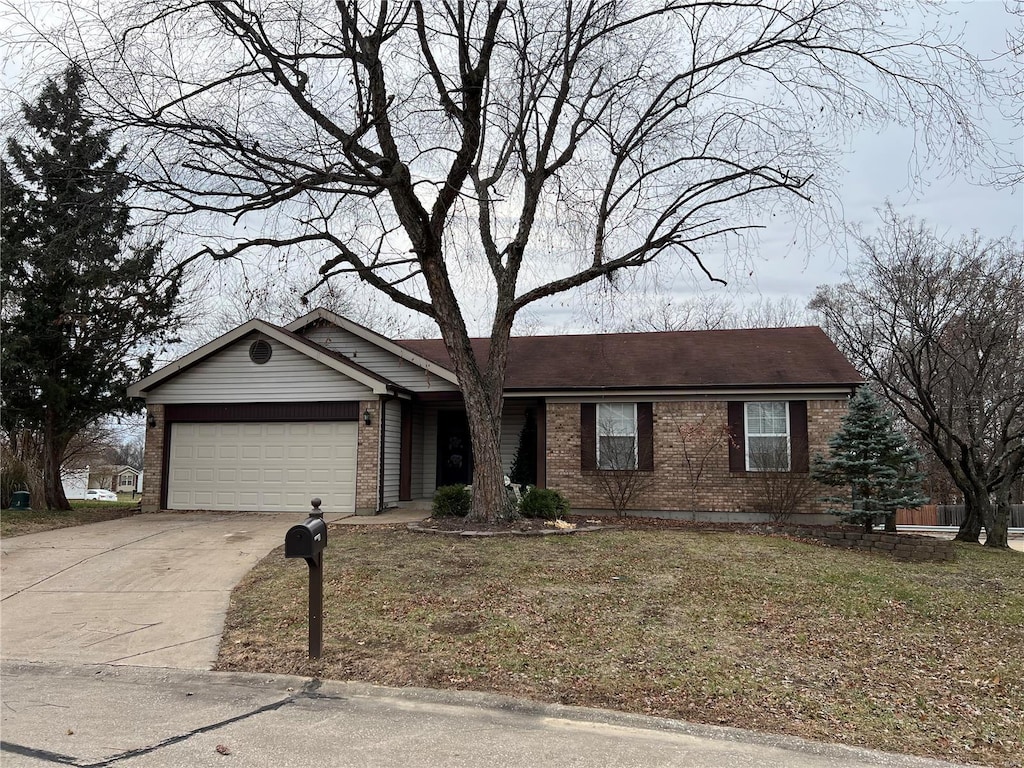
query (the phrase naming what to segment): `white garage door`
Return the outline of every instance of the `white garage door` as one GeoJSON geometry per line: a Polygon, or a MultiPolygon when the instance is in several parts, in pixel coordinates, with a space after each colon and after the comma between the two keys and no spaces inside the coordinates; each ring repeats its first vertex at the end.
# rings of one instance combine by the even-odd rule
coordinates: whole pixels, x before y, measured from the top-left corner
{"type": "Polygon", "coordinates": [[[292,422],[286,423],[172,423],[168,485],[168,505],[170,509],[308,512],[311,498],[321,497],[323,510],[329,512],[354,512],[355,501],[357,425],[353,422],[292,422]]]}

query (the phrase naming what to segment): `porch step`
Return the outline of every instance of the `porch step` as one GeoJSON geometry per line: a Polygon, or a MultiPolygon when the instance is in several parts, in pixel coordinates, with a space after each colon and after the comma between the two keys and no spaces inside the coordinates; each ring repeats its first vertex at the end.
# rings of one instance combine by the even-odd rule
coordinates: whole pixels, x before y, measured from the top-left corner
{"type": "Polygon", "coordinates": [[[432,512],[432,499],[414,499],[414,500],[402,501],[388,505],[387,510],[394,510],[421,511],[428,515],[432,512]]]}

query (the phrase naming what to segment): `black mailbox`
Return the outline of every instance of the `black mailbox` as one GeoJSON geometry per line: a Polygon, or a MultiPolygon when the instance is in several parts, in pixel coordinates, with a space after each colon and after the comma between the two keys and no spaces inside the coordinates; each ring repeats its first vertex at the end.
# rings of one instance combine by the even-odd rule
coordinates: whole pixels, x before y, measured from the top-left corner
{"type": "Polygon", "coordinates": [[[311,558],[316,556],[325,548],[327,541],[327,527],[322,518],[310,517],[301,523],[290,528],[287,532],[285,539],[285,558],[311,558]]]}

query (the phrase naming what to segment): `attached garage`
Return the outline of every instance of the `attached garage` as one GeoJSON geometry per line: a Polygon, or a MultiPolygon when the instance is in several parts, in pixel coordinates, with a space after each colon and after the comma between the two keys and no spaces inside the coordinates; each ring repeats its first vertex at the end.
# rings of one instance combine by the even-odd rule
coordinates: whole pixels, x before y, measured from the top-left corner
{"type": "Polygon", "coordinates": [[[353,421],[330,422],[175,423],[171,424],[168,463],[167,508],[185,510],[308,511],[311,497],[321,497],[323,510],[354,513],[356,493],[357,424],[353,421]]]}
{"type": "MultiPolygon", "coordinates": [[[[181,510],[309,512],[311,498],[320,497],[325,513],[375,514],[386,504],[381,468],[390,467],[400,446],[392,440],[385,446],[382,434],[386,416],[395,421],[387,426],[396,435],[403,411],[397,401],[410,399],[412,391],[366,366],[386,354],[373,345],[340,340],[344,353],[263,321],[252,320],[128,387],[129,396],[146,399],[146,487],[142,501],[142,511],[181,510]]],[[[411,378],[417,369],[426,386],[442,386],[448,383],[399,357],[397,346],[390,367],[411,378]]],[[[357,327],[365,335],[377,336],[357,327]]]]}

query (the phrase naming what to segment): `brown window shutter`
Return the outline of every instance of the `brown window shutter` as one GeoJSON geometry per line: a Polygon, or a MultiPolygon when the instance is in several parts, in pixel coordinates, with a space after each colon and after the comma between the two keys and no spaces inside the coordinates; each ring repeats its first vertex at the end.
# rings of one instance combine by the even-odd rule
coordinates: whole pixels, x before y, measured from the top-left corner
{"type": "Polygon", "coordinates": [[[597,469],[597,441],[596,418],[596,405],[592,403],[582,403],[581,408],[581,467],[582,471],[597,469]]]}
{"type": "Polygon", "coordinates": [[[729,451],[729,471],[734,472],[742,472],[746,469],[745,458],[744,403],[739,401],[729,401],[728,406],[728,427],[730,436],[729,451]]]}
{"type": "Polygon", "coordinates": [[[651,402],[640,402],[636,404],[637,418],[638,460],[637,469],[644,471],[654,471],[653,407],[651,402]]]}
{"type": "Polygon", "coordinates": [[[791,451],[791,472],[809,473],[809,447],[807,409],[807,401],[789,401],[789,408],[791,451]]]}

